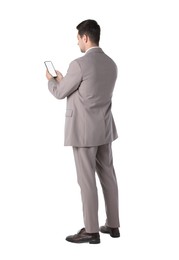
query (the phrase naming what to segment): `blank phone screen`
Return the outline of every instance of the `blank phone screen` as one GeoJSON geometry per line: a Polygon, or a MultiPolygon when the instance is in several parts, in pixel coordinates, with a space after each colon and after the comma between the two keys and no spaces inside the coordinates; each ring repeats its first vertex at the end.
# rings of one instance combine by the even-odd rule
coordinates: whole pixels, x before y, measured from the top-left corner
{"type": "Polygon", "coordinates": [[[53,65],[51,61],[46,61],[44,62],[47,68],[49,73],[54,77],[57,77],[57,75],[53,65]]]}

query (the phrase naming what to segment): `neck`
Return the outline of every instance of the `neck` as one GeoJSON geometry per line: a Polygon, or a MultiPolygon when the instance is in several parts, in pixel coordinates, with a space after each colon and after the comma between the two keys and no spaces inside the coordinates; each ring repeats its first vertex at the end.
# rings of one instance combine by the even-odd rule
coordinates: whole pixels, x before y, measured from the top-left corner
{"type": "Polygon", "coordinates": [[[86,51],[91,48],[95,47],[99,47],[99,45],[95,44],[91,44],[87,46],[86,47],[85,51],[86,51]]]}

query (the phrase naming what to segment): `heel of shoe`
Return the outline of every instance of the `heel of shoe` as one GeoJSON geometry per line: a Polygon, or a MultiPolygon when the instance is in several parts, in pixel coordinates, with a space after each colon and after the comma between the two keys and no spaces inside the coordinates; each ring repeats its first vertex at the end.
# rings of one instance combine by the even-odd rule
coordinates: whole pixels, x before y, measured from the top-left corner
{"type": "Polygon", "coordinates": [[[110,235],[112,238],[116,238],[120,237],[120,233],[116,232],[118,233],[110,233],[110,235]]]}
{"type": "Polygon", "coordinates": [[[92,240],[88,243],[93,244],[99,244],[100,243],[100,239],[99,238],[97,239],[92,240]]]}

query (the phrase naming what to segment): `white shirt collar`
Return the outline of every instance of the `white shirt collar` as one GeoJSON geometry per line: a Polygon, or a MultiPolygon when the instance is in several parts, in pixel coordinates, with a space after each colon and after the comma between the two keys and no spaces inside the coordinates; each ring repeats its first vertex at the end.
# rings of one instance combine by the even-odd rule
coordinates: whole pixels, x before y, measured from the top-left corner
{"type": "Polygon", "coordinates": [[[86,50],[85,54],[90,50],[96,48],[101,48],[98,46],[93,46],[95,47],[90,47],[90,48],[86,50]]]}

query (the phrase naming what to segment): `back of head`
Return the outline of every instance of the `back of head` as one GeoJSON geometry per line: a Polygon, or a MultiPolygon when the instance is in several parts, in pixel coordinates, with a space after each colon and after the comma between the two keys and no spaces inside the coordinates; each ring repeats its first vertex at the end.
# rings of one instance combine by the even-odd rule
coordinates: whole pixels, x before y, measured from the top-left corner
{"type": "Polygon", "coordinates": [[[86,20],[77,25],[76,29],[78,30],[78,34],[80,35],[81,38],[83,35],[87,35],[94,44],[99,45],[100,35],[100,27],[96,21],[94,20],[89,19],[87,20],[86,20]]]}

